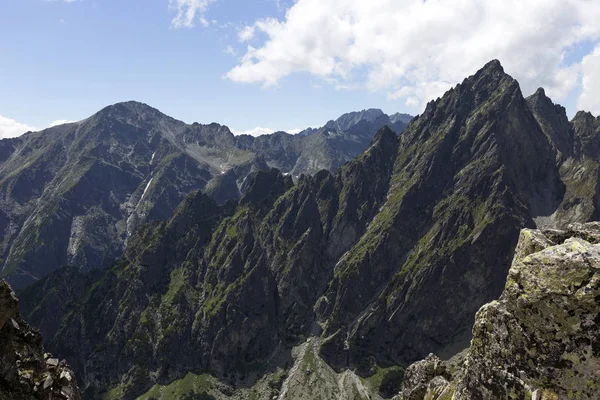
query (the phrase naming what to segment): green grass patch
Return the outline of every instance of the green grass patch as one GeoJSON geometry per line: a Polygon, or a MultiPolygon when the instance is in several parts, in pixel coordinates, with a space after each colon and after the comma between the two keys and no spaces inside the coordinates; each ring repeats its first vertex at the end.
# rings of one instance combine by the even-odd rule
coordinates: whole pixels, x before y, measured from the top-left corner
{"type": "Polygon", "coordinates": [[[181,400],[185,399],[204,400],[211,400],[216,398],[208,393],[215,385],[215,379],[206,374],[198,375],[191,373],[187,373],[185,377],[175,381],[165,386],[155,384],[148,392],[143,395],[138,397],[138,400],[181,400]]]}
{"type": "Polygon", "coordinates": [[[397,366],[385,368],[378,368],[375,374],[367,378],[362,378],[363,382],[375,393],[379,393],[382,397],[387,398],[391,397],[399,392],[402,382],[404,374],[404,368],[397,366]]]}

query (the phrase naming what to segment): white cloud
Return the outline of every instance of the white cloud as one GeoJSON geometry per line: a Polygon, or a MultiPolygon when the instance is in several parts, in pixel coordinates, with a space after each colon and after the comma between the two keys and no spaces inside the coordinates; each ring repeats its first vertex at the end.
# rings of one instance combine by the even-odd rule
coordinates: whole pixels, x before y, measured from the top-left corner
{"type": "Polygon", "coordinates": [[[578,101],[578,109],[590,111],[596,115],[600,115],[600,45],[598,45],[592,53],[584,57],[582,64],[582,91],[578,101]]]}
{"type": "MultiPolygon", "coordinates": [[[[250,135],[256,137],[258,136],[272,134],[276,132],[276,130],[269,128],[257,127],[255,128],[250,130],[242,131],[232,130],[233,135],[250,135]]],[[[287,130],[283,131],[286,132],[290,134],[296,134],[304,130],[305,129],[291,129],[287,130]]]]}
{"type": "Polygon", "coordinates": [[[253,38],[255,31],[255,27],[253,26],[244,26],[238,33],[238,37],[241,42],[245,42],[250,40],[253,38]]]}
{"type": "Polygon", "coordinates": [[[35,131],[36,128],[18,122],[13,119],[7,118],[0,115],[0,139],[5,138],[17,137],[28,131],[35,131]]]}
{"type": "Polygon", "coordinates": [[[68,120],[57,120],[51,122],[48,127],[50,128],[56,126],[71,123],[76,122],[78,121],[68,120]]]}
{"type": "Polygon", "coordinates": [[[235,56],[237,55],[234,49],[231,45],[228,45],[223,51],[223,53],[233,56],[235,56]]]}
{"type": "Polygon", "coordinates": [[[264,33],[264,39],[249,46],[239,64],[226,73],[226,77],[235,82],[275,85],[284,77],[297,72],[307,72],[326,82],[332,82],[339,87],[360,85],[373,91],[385,91],[390,99],[402,99],[410,106],[421,107],[429,100],[438,96],[492,59],[499,58],[508,73],[518,79],[526,95],[542,85],[555,100],[564,100],[577,84],[580,76],[580,64],[566,65],[565,53],[575,45],[588,41],[597,41],[600,36],[600,1],[576,0],[423,0],[299,0],[286,11],[284,20],[269,18],[259,20],[240,31],[238,37],[241,41],[257,40],[257,32],[264,33]]]}
{"type": "Polygon", "coordinates": [[[169,8],[175,11],[176,15],[172,21],[172,26],[176,28],[190,28],[195,26],[198,22],[205,27],[210,25],[210,22],[205,18],[205,14],[210,4],[216,0],[169,0],[169,8]]]}
{"type": "Polygon", "coordinates": [[[255,128],[250,130],[242,131],[232,130],[233,135],[244,135],[259,136],[264,135],[271,134],[275,132],[275,130],[268,128],[257,127],[255,128]]]}
{"type": "MultiPolygon", "coordinates": [[[[5,138],[17,137],[28,131],[38,131],[38,128],[27,125],[27,124],[18,122],[13,119],[1,116],[0,114],[0,139],[5,138]]],[[[54,127],[60,125],[76,122],[72,120],[57,120],[51,122],[48,126],[48,128],[54,127]]]]}

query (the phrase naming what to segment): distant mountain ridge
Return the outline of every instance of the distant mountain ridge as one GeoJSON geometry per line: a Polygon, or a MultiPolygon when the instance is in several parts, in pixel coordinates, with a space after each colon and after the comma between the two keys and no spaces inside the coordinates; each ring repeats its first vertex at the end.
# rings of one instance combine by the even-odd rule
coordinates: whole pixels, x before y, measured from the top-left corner
{"type": "Polygon", "coordinates": [[[345,131],[319,131],[309,137],[296,136],[281,132],[256,138],[248,136],[234,136],[228,127],[216,123],[188,125],[142,103],[126,102],[107,107],[87,119],[50,128],[40,132],[29,132],[19,138],[0,140],[0,275],[7,278],[17,288],[29,284],[62,265],[76,265],[85,270],[107,266],[122,255],[127,237],[146,221],[168,219],[185,196],[196,189],[205,191],[220,203],[240,199],[246,186],[245,182],[250,172],[273,167],[296,178],[303,174],[311,174],[323,169],[334,170],[366,149],[377,129],[388,123],[399,132],[406,126],[402,121],[392,125],[385,117],[381,122],[360,120],[360,112],[351,120],[344,120],[345,131]]]}
{"type": "Polygon", "coordinates": [[[304,173],[313,174],[323,169],[333,171],[346,162],[350,161],[367,148],[378,130],[384,126],[388,126],[393,131],[399,134],[405,129],[412,117],[406,114],[395,114],[395,122],[380,109],[369,109],[356,112],[347,113],[334,120],[330,120],[322,128],[309,128],[295,135],[291,135],[285,132],[276,132],[270,135],[263,135],[256,137],[245,135],[236,136],[237,146],[263,155],[269,167],[274,167],[297,178],[304,173]]]}

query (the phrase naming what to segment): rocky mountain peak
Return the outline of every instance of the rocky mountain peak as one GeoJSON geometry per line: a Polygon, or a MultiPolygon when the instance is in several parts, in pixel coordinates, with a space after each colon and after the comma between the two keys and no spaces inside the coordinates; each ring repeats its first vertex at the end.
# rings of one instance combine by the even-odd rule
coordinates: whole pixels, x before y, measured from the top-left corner
{"type": "MultiPolygon", "coordinates": [[[[491,91],[482,94],[493,95],[492,90],[502,89],[501,91],[518,88],[518,82],[511,76],[505,73],[504,69],[498,60],[493,60],[488,63],[473,76],[467,79],[473,87],[474,91],[487,89],[491,91]]],[[[498,93],[499,96],[502,93],[498,93]]]]}
{"type": "Polygon", "coordinates": [[[183,130],[180,136],[183,145],[186,146],[191,145],[202,146],[206,146],[214,148],[219,148],[228,149],[236,147],[236,140],[231,130],[226,126],[214,122],[206,125],[195,123],[183,130]]]}
{"type": "Polygon", "coordinates": [[[541,108],[539,109],[546,108],[555,107],[555,105],[552,101],[546,94],[545,89],[540,87],[536,91],[536,92],[527,98],[530,105],[535,108],[541,108]]]}
{"type": "Polygon", "coordinates": [[[517,101],[516,108],[523,101],[518,82],[505,72],[498,60],[493,60],[487,64],[473,75],[464,79],[462,83],[452,88],[441,97],[428,103],[424,112],[419,118],[433,118],[436,124],[440,119],[457,117],[463,120],[469,113],[476,112],[484,104],[497,104],[501,106],[508,105],[515,97],[517,101]]]}
{"type": "Polygon", "coordinates": [[[268,170],[260,170],[252,173],[247,180],[246,187],[243,196],[240,201],[240,205],[247,205],[254,206],[258,208],[267,208],[271,206],[277,198],[287,191],[293,184],[292,178],[288,175],[284,176],[279,170],[272,168],[268,170]]]}
{"type": "Polygon", "coordinates": [[[365,110],[354,112],[344,114],[334,121],[330,121],[324,126],[327,128],[332,129],[338,132],[342,132],[346,131],[361,121],[374,122],[379,118],[386,115],[381,109],[365,109],[365,110]]]}
{"type": "Polygon", "coordinates": [[[144,103],[136,101],[127,101],[125,102],[121,102],[110,105],[104,108],[92,116],[92,118],[105,118],[121,120],[128,120],[134,118],[145,120],[152,118],[169,118],[157,109],[150,106],[144,103]]]}
{"type": "Polygon", "coordinates": [[[576,157],[580,157],[584,156],[596,158],[600,153],[600,118],[596,117],[589,112],[579,111],[575,116],[572,121],[574,132],[574,152],[576,157]]]}
{"type": "Polygon", "coordinates": [[[547,97],[546,94],[545,89],[543,87],[539,87],[536,91],[533,96],[542,98],[547,97]]]}
{"type": "Polygon", "coordinates": [[[390,120],[390,122],[394,123],[399,122],[403,122],[407,124],[413,119],[413,116],[403,113],[396,113],[389,116],[390,120]]]}
{"type": "Polygon", "coordinates": [[[379,130],[377,132],[373,139],[371,146],[372,147],[392,148],[396,148],[398,144],[398,135],[394,132],[386,125],[379,130]]]}
{"type": "Polygon", "coordinates": [[[479,73],[486,74],[492,73],[503,74],[505,73],[504,69],[501,63],[498,59],[493,59],[487,63],[480,69],[479,73]]]}
{"type": "Polygon", "coordinates": [[[596,119],[597,119],[592,113],[588,111],[581,110],[579,111],[578,111],[573,119],[573,122],[582,122],[593,123],[592,121],[596,119]]]}
{"type": "MultiPolygon", "coordinates": [[[[91,116],[81,121],[76,128],[79,145],[83,148],[89,147],[100,142],[112,141],[117,140],[110,146],[114,149],[122,142],[126,143],[132,140],[138,140],[149,131],[169,135],[173,135],[181,130],[185,124],[144,103],[133,101],[126,101],[107,106],[91,116]]],[[[97,155],[101,157],[102,153],[97,155]]]]}
{"type": "Polygon", "coordinates": [[[562,106],[554,103],[546,94],[544,88],[539,88],[535,93],[526,99],[528,104],[540,126],[554,147],[559,151],[562,156],[568,156],[572,154],[573,138],[573,131],[566,113],[566,109],[562,106]]]}

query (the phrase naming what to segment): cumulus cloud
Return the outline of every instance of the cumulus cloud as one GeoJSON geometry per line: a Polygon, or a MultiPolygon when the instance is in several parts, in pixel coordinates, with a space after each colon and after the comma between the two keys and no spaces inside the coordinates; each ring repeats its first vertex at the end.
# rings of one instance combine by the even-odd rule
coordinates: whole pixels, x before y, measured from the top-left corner
{"type": "Polygon", "coordinates": [[[582,110],[590,111],[596,115],[600,115],[600,45],[598,45],[592,53],[584,57],[582,63],[582,91],[578,101],[578,108],[582,110]]]}
{"type": "Polygon", "coordinates": [[[176,15],[172,21],[172,26],[176,28],[189,28],[193,27],[198,23],[205,27],[209,25],[209,21],[205,18],[205,14],[210,4],[216,0],[169,0],[169,8],[175,11],[176,15]]]}
{"type": "Polygon", "coordinates": [[[238,33],[238,37],[241,42],[245,42],[250,40],[253,38],[255,31],[255,27],[253,26],[244,26],[238,33]]]}
{"type": "Polygon", "coordinates": [[[580,80],[581,64],[567,64],[565,54],[576,45],[588,41],[597,41],[600,37],[600,1],[576,0],[423,0],[299,0],[286,11],[285,19],[268,18],[259,20],[239,31],[238,38],[248,44],[245,54],[237,65],[226,73],[226,77],[235,82],[275,85],[284,77],[297,72],[306,72],[341,88],[359,85],[373,91],[385,91],[390,99],[403,99],[409,106],[422,107],[425,102],[438,96],[492,59],[498,58],[509,73],[519,80],[525,94],[531,93],[539,86],[545,87],[548,94],[557,100],[564,100],[580,80]]]}
{"type": "Polygon", "coordinates": [[[35,128],[18,122],[13,119],[8,118],[0,115],[0,138],[10,138],[19,136],[28,131],[33,131],[37,129],[35,128]]]}

